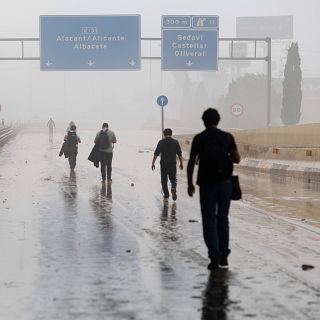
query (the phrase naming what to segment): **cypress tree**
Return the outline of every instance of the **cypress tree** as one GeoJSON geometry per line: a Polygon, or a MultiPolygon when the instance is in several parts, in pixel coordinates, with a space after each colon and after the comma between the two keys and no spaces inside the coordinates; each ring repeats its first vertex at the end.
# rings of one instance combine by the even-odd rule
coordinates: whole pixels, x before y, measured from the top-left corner
{"type": "Polygon", "coordinates": [[[302,74],[300,65],[301,61],[299,53],[299,48],[298,43],[292,43],[288,51],[287,60],[284,71],[283,92],[281,117],[283,124],[287,125],[291,125],[299,123],[301,112],[302,91],[301,86],[302,74]]]}

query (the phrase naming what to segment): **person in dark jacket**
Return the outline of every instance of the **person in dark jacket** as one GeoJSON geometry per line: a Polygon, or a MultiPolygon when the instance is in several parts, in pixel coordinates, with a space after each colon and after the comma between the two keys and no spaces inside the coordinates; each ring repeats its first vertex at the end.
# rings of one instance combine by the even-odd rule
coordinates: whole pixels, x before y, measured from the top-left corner
{"type": "Polygon", "coordinates": [[[176,157],[178,156],[180,163],[179,168],[183,171],[183,165],[182,154],[180,145],[178,141],[172,138],[172,131],[169,127],[163,131],[164,139],[160,140],[157,145],[154,155],[152,163],[152,170],[156,169],[155,168],[155,162],[158,156],[161,155],[160,165],[161,173],[161,181],[164,198],[164,201],[167,202],[169,198],[168,181],[168,176],[171,183],[171,188],[172,198],[174,201],[177,200],[177,180],[176,175],[177,171],[176,164],[176,157]]]}
{"type": "Polygon", "coordinates": [[[70,168],[73,171],[75,169],[76,163],[76,159],[78,151],[78,143],[81,143],[80,137],[77,134],[75,125],[72,125],[69,130],[67,134],[65,135],[64,140],[66,143],[66,147],[68,151],[68,157],[70,168]]]}
{"type": "Polygon", "coordinates": [[[108,123],[103,123],[102,128],[96,135],[94,142],[97,147],[99,151],[99,155],[101,174],[103,184],[107,180],[110,184],[112,181],[111,175],[112,173],[112,165],[113,153],[114,145],[117,141],[115,133],[109,129],[108,123]]]}
{"type": "Polygon", "coordinates": [[[97,168],[99,168],[100,155],[99,148],[96,144],[95,144],[90,153],[88,159],[89,161],[93,162],[94,166],[97,168]]]}
{"type": "Polygon", "coordinates": [[[202,218],[203,234],[206,245],[208,249],[208,256],[211,261],[207,268],[211,270],[221,267],[228,268],[228,255],[230,254],[229,243],[229,223],[228,216],[232,192],[232,181],[233,163],[240,163],[240,158],[235,141],[232,135],[217,128],[217,126],[220,120],[220,116],[217,110],[210,108],[203,113],[202,119],[206,128],[204,131],[196,135],[193,140],[187,169],[188,187],[188,194],[192,197],[195,191],[193,180],[193,172],[196,161],[199,160],[199,166],[197,182],[200,188],[200,202],[202,218]]]}

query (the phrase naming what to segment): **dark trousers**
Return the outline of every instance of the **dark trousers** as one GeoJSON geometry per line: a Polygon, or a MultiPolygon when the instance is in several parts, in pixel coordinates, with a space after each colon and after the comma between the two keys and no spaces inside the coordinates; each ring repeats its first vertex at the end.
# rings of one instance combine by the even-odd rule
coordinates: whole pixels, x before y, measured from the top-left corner
{"type": "Polygon", "coordinates": [[[232,192],[232,184],[231,180],[224,181],[200,186],[200,201],[202,217],[203,233],[205,243],[208,249],[208,255],[211,260],[218,259],[222,256],[228,256],[230,252],[229,245],[229,221],[228,216],[232,192]]]}
{"type": "Polygon", "coordinates": [[[171,183],[171,187],[175,189],[177,185],[176,172],[177,174],[176,163],[162,163],[160,164],[161,172],[161,181],[163,193],[165,198],[168,198],[169,196],[168,183],[168,176],[171,183]]]}
{"type": "Polygon", "coordinates": [[[106,180],[106,176],[109,181],[111,179],[112,167],[112,163],[113,153],[111,152],[106,152],[100,151],[100,163],[102,180],[106,180]],[[106,171],[106,167],[107,169],[107,174],[106,171]]]}
{"type": "Polygon", "coordinates": [[[69,153],[68,157],[69,165],[70,165],[70,169],[74,169],[76,165],[76,162],[77,152],[73,152],[69,153]]]}

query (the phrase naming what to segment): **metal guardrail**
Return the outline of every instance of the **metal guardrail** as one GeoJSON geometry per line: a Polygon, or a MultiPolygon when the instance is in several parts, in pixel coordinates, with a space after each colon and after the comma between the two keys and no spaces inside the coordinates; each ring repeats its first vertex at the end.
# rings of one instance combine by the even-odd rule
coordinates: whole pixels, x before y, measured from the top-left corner
{"type": "Polygon", "coordinates": [[[17,134],[19,130],[19,128],[5,127],[4,128],[0,128],[0,146],[2,146],[17,134]]]}
{"type": "MultiPolygon", "coordinates": [[[[267,43],[268,47],[271,46],[271,38],[219,38],[219,42],[226,42],[230,45],[230,49],[229,55],[221,56],[218,57],[219,60],[231,60],[246,61],[254,60],[267,61],[267,63],[271,59],[271,55],[269,52],[267,56],[257,56],[257,44],[262,42],[267,43]],[[249,56],[235,56],[234,53],[235,52],[234,48],[235,44],[240,42],[246,42],[253,43],[254,47],[254,51],[253,55],[249,56]]],[[[36,56],[30,56],[26,55],[25,45],[29,43],[36,43],[39,48],[40,44],[40,38],[0,38],[0,43],[14,43],[18,44],[20,53],[19,56],[0,56],[0,60],[4,60],[8,61],[13,60],[19,61],[20,60],[40,60],[40,55],[38,52],[36,56]]],[[[156,41],[161,42],[163,38],[155,37],[142,37],[140,41],[150,41],[148,42],[156,41]]],[[[161,56],[142,56],[141,59],[144,60],[161,60],[161,56]]]]}

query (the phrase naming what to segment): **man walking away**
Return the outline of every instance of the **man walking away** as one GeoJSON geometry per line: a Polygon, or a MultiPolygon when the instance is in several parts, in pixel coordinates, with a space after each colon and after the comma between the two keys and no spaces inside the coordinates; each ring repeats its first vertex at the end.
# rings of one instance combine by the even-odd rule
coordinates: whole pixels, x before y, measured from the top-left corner
{"type": "Polygon", "coordinates": [[[72,125],[69,130],[64,139],[66,141],[66,145],[68,152],[68,158],[71,171],[72,171],[75,169],[76,163],[76,159],[78,151],[78,143],[81,143],[80,137],[77,135],[76,130],[76,126],[74,125],[72,125]]]}
{"type": "Polygon", "coordinates": [[[47,126],[49,129],[49,142],[51,142],[52,144],[53,140],[53,129],[55,128],[55,124],[52,118],[50,116],[49,122],[48,120],[47,126]]]}
{"type": "Polygon", "coordinates": [[[231,180],[233,169],[233,163],[240,163],[240,158],[235,141],[232,135],[217,128],[217,126],[220,120],[220,116],[217,110],[210,108],[203,113],[202,119],[206,128],[204,131],[196,135],[193,140],[187,169],[188,179],[188,194],[192,197],[195,191],[193,183],[193,171],[196,160],[199,159],[199,168],[198,172],[197,183],[200,187],[200,200],[204,241],[208,249],[208,255],[211,262],[208,266],[210,270],[219,268],[219,265],[224,268],[228,268],[228,255],[230,254],[229,243],[229,223],[228,216],[232,192],[232,184],[231,180]]]}
{"type": "Polygon", "coordinates": [[[176,156],[178,156],[180,163],[179,168],[183,171],[183,165],[182,154],[180,146],[178,141],[172,138],[172,129],[168,128],[164,130],[164,139],[160,140],[157,145],[154,155],[152,163],[152,170],[156,169],[155,168],[155,162],[158,156],[161,154],[160,166],[161,172],[161,180],[162,188],[164,196],[164,201],[167,202],[169,198],[168,181],[168,176],[171,183],[171,188],[172,198],[174,201],[177,200],[177,190],[176,192],[177,183],[176,172],[177,174],[176,163],[176,156]]]}
{"type": "Polygon", "coordinates": [[[112,171],[113,148],[113,144],[117,142],[117,140],[114,132],[110,130],[109,129],[108,123],[103,123],[102,128],[102,130],[97,133],[94,142],[98,147],[99,151],[99,156],[101,169],[102,181],[105,182],[107,177],[107,181],[110,182],[112,181],[111,177],[112,171]],[[107,167],[107,171],[106,173],[106,169],[107,167]]]}

